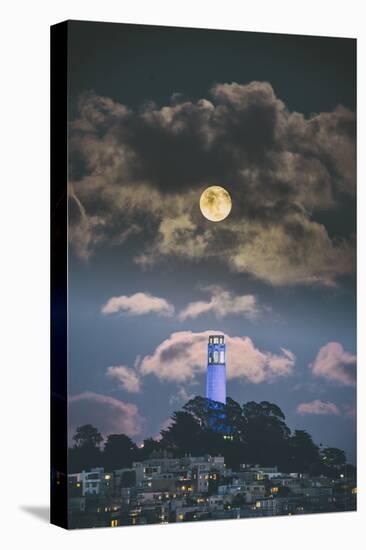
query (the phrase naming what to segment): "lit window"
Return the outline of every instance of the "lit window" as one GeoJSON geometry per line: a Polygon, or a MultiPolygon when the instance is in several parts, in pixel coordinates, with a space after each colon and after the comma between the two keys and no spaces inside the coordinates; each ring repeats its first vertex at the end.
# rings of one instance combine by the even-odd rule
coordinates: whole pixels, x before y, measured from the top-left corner
{"type": "Polygon", "coordinates": [[[110,474],[106,474],[104,477],[105,480],[110,480],[111,479],[111,475],[110,474]]]}
{"type": "Polygon", "coordinates": [[[218,351],[214,351],[214,363],[218,363],[218,351]]]}
{"type": "Polygon", "coordinates": [[[220,351],[220,363],[225,363],[225,356],[224,351],[220,351]]]}
{"type": "Polygon", "coordinates": [[[218,343],[218,338],[214,338],[214,343],[218,343]]]}
{"type": "Polygon", "coordinates": [[[116,519],[112,519],[111,522],[111,527],[115,527],[118,526],[118,520],[116,519]]]}

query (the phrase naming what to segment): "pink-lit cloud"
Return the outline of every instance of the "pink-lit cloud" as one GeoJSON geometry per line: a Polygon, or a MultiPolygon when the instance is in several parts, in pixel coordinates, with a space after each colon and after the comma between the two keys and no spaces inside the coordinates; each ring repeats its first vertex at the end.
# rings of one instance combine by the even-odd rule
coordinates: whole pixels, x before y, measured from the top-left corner
{"type": "Polygon", "coordinates": [[[189,303],[179,314],[179,319],[183,321],[190,318],[196,318],[201,315],[206,313],[211,312],[218,318],[222,318],[228,315],[242,315],[249,318],[255,318],[259,312],[255,296],[251,295],[243,295],[239,296],[235,295],[230,292],[225,290],[219,286],[210,286],[204,289],[212,295],[208,301],[197,301],[189,303]]]}
{"type": "Polygon", "coordinates": [[[106,315],[120,312],[124,312],[130,315],[136,316],[145,315],[150,313],[154,313],[160,316],[172,316],[174,313],[174,307],[168,301],[163,298],[152,296],[150,293],[139,292],[130,296],[126,296],[124,295],[110,298],[102,308],[102,313],[106,314],[106,315]]]}
{"type": "Polygon", "coordinates": [[[356,355],[345,351],[342,345],[337,342],[329,342],[320,349],[313,363],[309,365],[314,376],[318,377],[322,377],[335,382],[348,386],[354,386],[356,383],[356,355]]]}
{"type": "Polygon", "coordinates": [[[335,403],[329,402],[324,402],[318,399],[311,402],[305,403],[300,403],[297,408],[297,412],[302,415],[310,414],[317,415],[339,415],[340,413],[339,409],[335,403]]]}
{"type": "MultiPolygon", "coordinates": [[[[195,380],[196,376],[205,372],[207,367],[207,346],[208,336],[216,331],[207,331],[196,333],[189,331],[181,331],[172,334],[157,347],[151,355],[143,357],[138,367],[142,375],[154,374],[161,380],[182,382],[187,381],[191,382],[195,380]]],[[[278,377],[288,376],[292,373],[295,363],[295,357],[293,353],[285,348],[281,348],[281,354],[276,354],[266,351],[262,351],[257,348],[249,337],[232,337],[225,334],[225,341],[227,345],[227,379],[244,379],[252,383],[258,383],[266,381],[271,381],[278,377]]]]}
{"type": "Polygon", "coordinates": [[[123,365],[119,366],[112,366],[108,367],[106,373],[108,377],[116,379],[120,382],[122,388],[127,391],[131,393],[138,393],[141,389],[140,380],[135,370],[129,368],[123,365]]]}
{"type": "Polygon", "coordinates": [[[127,403],[109,396],[97,393],[87,391],[70,397],[69,402],[69,431],[71,435],[78,426],[85,424],[93,424],[104,436],[111,433],[124,433],[130,436],[135,436],[141,432],[144,420],[140,414],[137,406],[131,403],[127,403]]]}

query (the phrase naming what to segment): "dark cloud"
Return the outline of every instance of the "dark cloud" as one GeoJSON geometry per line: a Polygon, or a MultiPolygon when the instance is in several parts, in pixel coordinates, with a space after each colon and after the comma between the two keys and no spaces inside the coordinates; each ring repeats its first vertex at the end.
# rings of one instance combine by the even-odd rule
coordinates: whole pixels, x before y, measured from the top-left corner
{"type": "Polygon", "coordinates": [[[196,260],[219,254],[235,270],[242,271],[273,284],[313,283],[334,284],[336,277],[353,272],[354,243],[351,236],[345,235],[336,241],[330,238],[324,225],[312,218],[313,212],[336,211],[345,196],[353,196],[355,191],[355,115],[339,105],[333,112],[316,114],[306,119],[301,113],[290,112],[268,82],[252,82],[248,84],[217,84],[210,90],[209,99],[201,99],[194,103],[175,96],[169,105],[159,107],[152,103],[145,104],[138,112],[92,93],[84,94],[79,101],[79,117],[71,123],[70,160],[78,177],[73,186],[75,194],[84,212],[81,216],[83,231],[74,231],[80,244],[82,232],[87,234],[87,247],[93,249],[101,242],[101,231],[105,236],[105,242],[118,242],[118,234],[124,234],[133,223],[138,228],[143,227],[148,247],[136,255],[138,263],[147,265],[174,255],[196,260]],[[202,218],[198,208],[198,196],[205,187],[214,184],[225,186],[232,196],[233,207],[228,219],[215,226],[202,218]]]}
{"type": "Polygon", "coordinates": [[[71,166],[78,174],[85,166],[89,173],[100,173],[113,167],[116,180],[126,177],[131,181],[146,181],[169,193],[179,192],[211,182],[217,182],[227,185],[233,193],[247,191],[256,194],[265,191],[265,200],[299,198],[302,203],[312,201],[315,207],[332,201],[331,190],[336,185],[343,191],[354,191],[355,118],[352,112],[341,107],[330,113],[322,113],[307,119],[299,113],[290,113],[276,96],[270,84],[265,82],[253,82],[247,85],[231,84],[217,84],[211,90],[209,99],[202,99],[196,102],[174,100],[171,104],[160,108],[151,102],[138,112],[133,112],[107,98],[101,98],[92,93],[84,94],[79,101],[80,118],[73,123],[70,153],[71,166]]]}

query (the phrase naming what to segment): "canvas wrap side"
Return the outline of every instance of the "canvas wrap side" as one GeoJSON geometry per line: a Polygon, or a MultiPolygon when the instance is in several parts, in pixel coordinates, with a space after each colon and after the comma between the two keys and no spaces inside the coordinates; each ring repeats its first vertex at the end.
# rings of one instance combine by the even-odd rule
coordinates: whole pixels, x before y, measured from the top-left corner
{"type": "Polygon", "coordinates": [[[68,34],[68,23],[64,22],[51,27],[51,507],[50,521],[55,524],[66,529],[68,524],[67,503],[67,88],[68,34]]]}

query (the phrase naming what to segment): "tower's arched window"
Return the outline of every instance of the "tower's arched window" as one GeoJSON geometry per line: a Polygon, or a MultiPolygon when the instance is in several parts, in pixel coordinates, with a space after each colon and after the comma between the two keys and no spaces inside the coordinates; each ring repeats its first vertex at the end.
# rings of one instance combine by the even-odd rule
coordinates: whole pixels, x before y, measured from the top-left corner
{"type": "Polygon", "coordinates": [[[214,363],[218,363],[218,351],[214,351],[214,363]]]}

